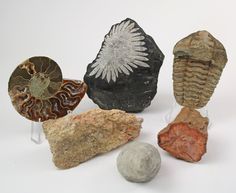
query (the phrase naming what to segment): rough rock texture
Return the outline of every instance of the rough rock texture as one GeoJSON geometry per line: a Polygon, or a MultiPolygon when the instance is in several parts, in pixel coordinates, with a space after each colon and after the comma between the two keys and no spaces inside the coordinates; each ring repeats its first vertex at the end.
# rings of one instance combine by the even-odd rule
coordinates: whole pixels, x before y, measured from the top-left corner
{"type": "Polygon", "coordinates": [[[79,115],[68,115],[62,118],[55,120],[49,120],[43,123],[44,131],[50,145],[51,151],[53,155],[53,160],[55,165],[59,168],[63,169],[70,168],[76,166],[85,161],[99,154],[111,151],[111,150],[132,140],[138,136],[140,132],[141,127],[142,119],[138,118],[134,115],[125,113],[124,111],[116,110],[107,110],[95,109],[79,115]]]}
{"type": "Polygon", "coordinates": [[[33,121],[40,121],[42,122],[49,119],[53,119],[58,118],[64,116],[69,112],[75,109],[85,94],[87,89],[87,85],[80,81],[74,80],[70,80],[62,79],[62,74],[60,68],[56,62],[49,58],[41,56],[37,56],[28,59],[21,64],[15,69],[10,78],[8,86],[8,91],[13,105],[17,111],[19,113],[26,118],[33,121]]]}
{"type": "Polygon", "coordinates": [[[158,151],[154,146],[147,143],[139,142],[133,142],[127,145],[126,145],[124,149],[122,150],[117,159],[117,166],[118,170],[123,177],[127,180],[133,182],[145,182],[149,181],[155,177],[159,170],[161,165],[161,159],[160,155],[158,151]]]}
{"type": "Polygon", "coordinates": [[[147,35],[139,25],[134,21],[130,19],[126,19],[120,23],[113,25],[103,41],[102,46],[97,56],[93,62],[88,65],[84,80],[88,86],[88,90],[87,93],[90,98],[103,109],[120,109],[129,112],[139,112],[150,105],[157,91],[158,74],[164,58],[163,54],[154,41],[151,36],[147,35]]]}
{"type": "Polygon", "coordinates": [[[202,108],[207,104],[210,99],[219,80],[224,67],[227,61],[227,57],[226,52],[224,46],[207,31],[199,31],[191,34],[177,43],[174,48],[174,60],[173,73],[174,89],[174,93],[176,100],[180,105],[192,108],[202,108]]]}
{"type": "Polygon", "coordinates": [[[168,152],[175,157],[190,162],[195,162],[199,161],[204,153],[206,153],[206,149],[208,134],[207,135],[208,118],[202,117],[200,113],[196,110],[184,107],[178,115],[177,115],[176,119],[165,128],[159,132],[158,137],[158,143],[160,147],[168,152]]]}

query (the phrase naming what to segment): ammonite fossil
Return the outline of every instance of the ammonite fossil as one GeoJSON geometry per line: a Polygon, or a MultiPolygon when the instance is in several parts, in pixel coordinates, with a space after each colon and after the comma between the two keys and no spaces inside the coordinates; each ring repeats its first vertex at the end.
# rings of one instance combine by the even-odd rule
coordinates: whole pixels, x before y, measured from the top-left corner
{"type": "Polygon", "coordinates": [[[41,57],[33,57],[28,59],[21,64],[15,69],[10,78],[8,85],[8,91],[13,105],[18,112],[23,116],[30,120],[35,121],[40,121],[42,122],[49,119],[53,119],[61,117],[66,115],[70,111],[74,110],[77,105],[79,104],[85,93],[87,89],[86,84],[80,81],[74,80],[62,80],[62,74],[60,68],[56,62],[49,58],[39,56],[41,57]]]}
{"type": "Polygon", "coordinates": [[[207,104],[210,99],[219,80],[224,67],[227,61],[227,57],[226,52],[224,46],[207,31],[200,31],[193,33],[181,40],[175,45],[173,53],[174,53],[173,79],[174,93],[176,100],[180,105],[192,108],[202,108],[207,104]]]}
{"type": "Polygon", "coordinates": [[[100,50],[93,62],[88,65],[84,80],[88,87],[88,96],[103,109],[120,109],[129,112],[139,112],[150,105],[157,91],[157,86],[159,71],[162,65],[164,58],[163,54],[156,44],[152,37],[146,34],[144,31],[134,20],[128,18],[112,26],[109,32],[105,37],[100,50]]]}

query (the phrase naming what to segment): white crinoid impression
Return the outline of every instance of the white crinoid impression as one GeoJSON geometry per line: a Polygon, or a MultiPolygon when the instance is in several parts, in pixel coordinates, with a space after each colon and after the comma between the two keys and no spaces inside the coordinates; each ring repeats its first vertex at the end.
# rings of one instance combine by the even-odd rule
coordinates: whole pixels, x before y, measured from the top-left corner
{"type": "Polygon", "coordinates": [[[115,83],[120,73],[128,75],[134,70],[131,68],[146,67],[151,67],[147,63],[148,59],[148,55],[144,40],[145,38],[141,32],[140,33],[140,28],[135,25],[134,21],[126,20],[122,22],[113,26],[110,31],[106,36],[101,49],[95,61],[91,66],[94,69],[90,72],[89,76],[95,75],[95,78],[101,77],[102,79],[106,79],[108,84],[112,79],[115,83]]]}

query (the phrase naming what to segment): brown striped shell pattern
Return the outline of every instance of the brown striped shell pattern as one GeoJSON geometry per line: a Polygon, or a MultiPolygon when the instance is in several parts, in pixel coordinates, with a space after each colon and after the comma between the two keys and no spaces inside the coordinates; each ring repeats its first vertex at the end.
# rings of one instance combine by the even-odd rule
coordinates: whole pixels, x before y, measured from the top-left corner
{"type": "Polygon", "coordinates": [[[81,100],[85,94],[87,89],[87,85],[81,81],[73,80],[67,80],[62,78],[61,70],[57,63],[51,59],[47,57],[40,56],[36,56],[28,59],[18,66],[13,72],[9,80],[8,87],[8,91],[13,105],[18,112],[23,116],[30,120],[35,121],[40,121],[42,122],[49,119],[55,119],[64,116],[69,112],[74,110],[81,100]]]}
{"type": "Polygon", "coordinates": [[[175,46],[173,52],[174,56],[173,75],[173,82],[174,92],[175,98],[178,104],[188,107],[197,109],[203,107],[207,104],[210,99],[219,80],[224,67],[227,62],[227,57],[226,52],[224,46],[207,31],[199,31],[194,33],[193,33],[178,42],[175,46]]]}

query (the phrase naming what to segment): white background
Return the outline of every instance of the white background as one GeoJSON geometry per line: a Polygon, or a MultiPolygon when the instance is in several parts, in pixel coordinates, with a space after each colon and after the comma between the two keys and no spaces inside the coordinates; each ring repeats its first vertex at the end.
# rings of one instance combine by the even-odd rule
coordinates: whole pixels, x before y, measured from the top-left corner
{"type": "MultiPolygon", "coordinates": [[[[38,1],[32,0],[0,0],[0,117],[0,193],[80,193],[95,192],[99,193],[124,192],[134,193],[145,192],[191,193],[220,192],[236,192],[236,106],[236,26],[236,5],[234,0],[215,1],[199,0],[194,1],[186,0],[173,1],[169,0],[131,0],[101,0],[97,1],[93,0],[38,1]],[[165,55],[165,59],[160,72],[158,87],[158,92],[150,107],[137,115],[144,118],[143,128],[140,136],[137,140],[151,143],[159,149],[162,159],[162,167],[155,179],[148,183],[138,184],[128,182],[121,177],[116,168],[116,158],[122,147],[109,153],[97,157],[74,168],[66,170],[59,170],[54,166],[47,141],[40,145],[36,145],[30,141],[30,122],[18,114],[12,106],[7,91],[7,85],[10,74],[19,63],[32,56],[39,55],[49,56],[59,64],[65,78],[83,79],[87,64],[93,60],[100,48],[104,36],[113,24],[117,23],[127,17],[136,20],[146,33],[152,36],[165,55]],[[156,134],[166,125],[164,117],[170,109],[174,99],[172,87],[172,63],[173,59],[172,50],[176,42],[191,33],[205,28],[224,44],[228,54],[228,62],[213,96],[207,107],[210,114],[210,119],[213,124],[209,130],[209,137],[207,152],[199,163],[193,164],[178,160],[170,156],[157,146],[156,134]]],[[[81,113],[97,106],[86,96],[75,111],[81,113]]]]}

